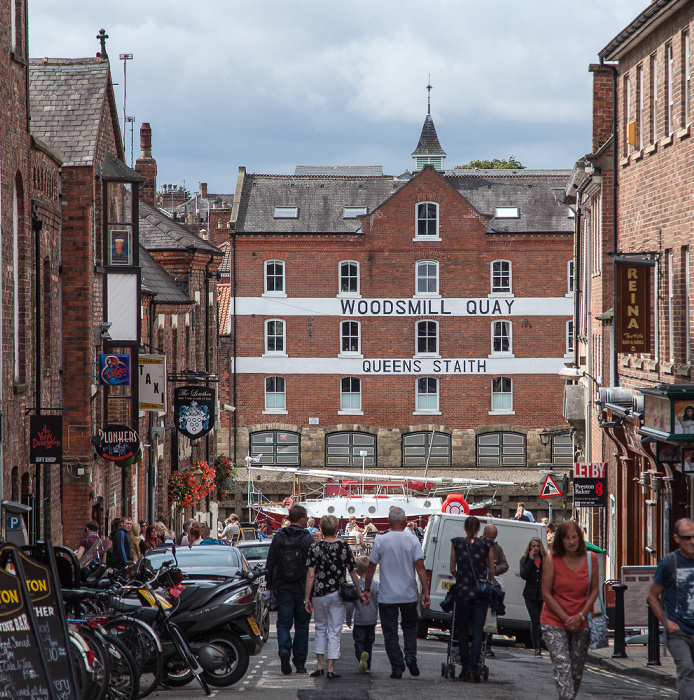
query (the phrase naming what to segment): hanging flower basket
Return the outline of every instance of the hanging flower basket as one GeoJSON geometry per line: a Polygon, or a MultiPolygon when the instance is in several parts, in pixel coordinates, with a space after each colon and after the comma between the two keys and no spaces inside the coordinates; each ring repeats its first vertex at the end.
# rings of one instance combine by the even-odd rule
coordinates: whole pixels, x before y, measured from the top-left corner
{"type": "Polygon", "coordinates": [[[215,483],[217,491],[218,500],[224,500],[227,496],[235,491],[236,483],[237,470],[236,466],[232,460],[224,454],[216,456],[215,463],[215,483]]]}
{"type": "Polygon", "coordinates": [[[190,468],[183,471],[172,472],[169,479],[168,490],[169,501],[179,509],[194,506],[198,501],[212,492],[216,488],[215,480],[216,472],[206,461],[194,462],[190,468]]]}

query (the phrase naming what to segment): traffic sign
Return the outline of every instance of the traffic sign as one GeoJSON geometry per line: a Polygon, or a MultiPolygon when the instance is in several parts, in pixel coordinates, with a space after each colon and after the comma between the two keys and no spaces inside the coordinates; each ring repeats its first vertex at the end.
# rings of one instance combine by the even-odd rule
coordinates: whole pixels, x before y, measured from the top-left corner
{"type": "Polygon", "coordinates": [[[547,474],[540,492],[540,498],[562,497],[562,493],[553,478],[551,474],[547,474]]]}
{"type": "Polygon", "coordinates": [[[15,515],[11,515],[7,517],[6,522],[7,529],[12,530],[16,530],[20,529],[21,525],[21,516],[15,515]]]}

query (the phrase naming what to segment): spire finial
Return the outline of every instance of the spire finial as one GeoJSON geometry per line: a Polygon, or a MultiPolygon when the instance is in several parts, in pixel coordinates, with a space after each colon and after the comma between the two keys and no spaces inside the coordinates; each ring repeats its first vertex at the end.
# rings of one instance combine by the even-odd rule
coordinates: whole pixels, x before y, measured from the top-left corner
{"type": "Polygon", "coordinates": [[[101,51],[96,55],[104,60],[108,58],[106,50],[106,39],[109,38],[104,29],[103,28],[99,30],[99,34],[95,37],[100,40],[101,46],[101,51]]]}
{"type": "Polygon", "coordinates": [[[428,96],[427,101],[428,99],[428,109],[427,113],[430,117],[431,113],[431,108],[430,95],[432,87],[431,84],[430,73],[429,76],[429,83],[427,86],[428,96]]]}

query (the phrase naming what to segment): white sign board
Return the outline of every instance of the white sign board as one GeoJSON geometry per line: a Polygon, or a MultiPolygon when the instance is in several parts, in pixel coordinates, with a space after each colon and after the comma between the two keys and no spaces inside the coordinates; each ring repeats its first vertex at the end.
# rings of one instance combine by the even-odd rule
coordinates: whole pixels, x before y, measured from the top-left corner
{"type": "Polygon", "coordinates": [[[621,582],[629,588],[624,592],[625,627],[644,628],[648,627],[648,613],[647,598],[656,570],[656,566],[635,566],[623,566],[621,570],[621,582]]]}
{"type": "Polygon", "coordinates": [[[139,355],[139,411],[167,412],[167,382],[166,355],[139,355]]]}

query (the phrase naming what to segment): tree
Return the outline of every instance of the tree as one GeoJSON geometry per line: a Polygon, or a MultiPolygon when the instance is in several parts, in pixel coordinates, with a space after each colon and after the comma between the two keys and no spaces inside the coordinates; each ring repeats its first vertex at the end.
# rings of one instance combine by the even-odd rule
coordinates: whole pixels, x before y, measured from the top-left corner
{"type": "Polygon", "coordinates": [[[454,169],[525,169],[525,166],[520,163],[512,154],[508,159],[478,160],[473,160],[466,164],[457,166],[454,169]]]}

